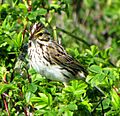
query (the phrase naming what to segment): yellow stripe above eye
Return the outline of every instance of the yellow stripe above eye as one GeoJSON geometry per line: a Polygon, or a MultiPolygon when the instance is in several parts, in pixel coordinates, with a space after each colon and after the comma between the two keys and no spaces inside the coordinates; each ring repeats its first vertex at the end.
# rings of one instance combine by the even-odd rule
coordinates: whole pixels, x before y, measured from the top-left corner
{"type": "Polygon", "coordinates": [[[35,36],[39,34],[39,33],[43,33],[45,31],[43,30],[40,31],[36,33],[35,32],[35,36]]]}

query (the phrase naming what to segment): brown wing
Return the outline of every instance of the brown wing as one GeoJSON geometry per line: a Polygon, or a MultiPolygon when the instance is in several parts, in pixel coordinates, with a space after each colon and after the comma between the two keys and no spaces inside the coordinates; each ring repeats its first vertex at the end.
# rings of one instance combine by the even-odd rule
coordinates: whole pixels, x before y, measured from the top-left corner
{"type": "Polygon", "coordinates": [[[50,58],[53,62],[54,60],[54,63],[59,64],[62,68],[67,70],[71,72],[71,73],[75,75],[79,73],[77,72],[83,72],[85,76],[87,75],[87,71],[81,66],[79,62],[75,60],[69,55],[68,55],[61,45],[60,45],[55,42],[51,42],[48,47],[50,48],[48,50],[50,58]]]}

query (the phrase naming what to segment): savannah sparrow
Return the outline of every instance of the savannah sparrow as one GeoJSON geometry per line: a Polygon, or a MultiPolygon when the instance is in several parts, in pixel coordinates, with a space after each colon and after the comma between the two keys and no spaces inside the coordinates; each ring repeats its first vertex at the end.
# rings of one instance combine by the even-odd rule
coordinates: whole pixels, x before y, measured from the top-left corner
{"type": "Polygon", "coordinates": [[[30,66],[31,66],[39,73],[47,78],[51,80],[62,81],[60,82],[66,83],[71,80],[76,79],[80,79],[84,78],[87,74],[87,71],[81,66],[79,62],[74,59],[69,55],[66,52],[62,46],[55,41],[52,40],[50,34],[45,28],[43,24],[39,23],[35,23],[31,28],[31,30],[28,48],[28,54],[30,61],[30,66]]]}
{"type": "MultiPolygon", "coordinates": [[[[50,34],[45,28],[43,24],[39,23],[35,23],[31,28],[31,34],[29,39],[28,52],[30,66],[31,66],[39,73],[43,76],[45,76],[47,79],[54,80],[62,82],[66,85],[70,80],[78,79],[82,79],[85,80],[85,78],[88,74],[87,70],[83,67],[80,65],[81,64],[69,55],[66,52],[62,46],[55,41],[51,39],[51,35],[50,34]]],[[[96,85],[95,88],[103,94],[103,93],[96,85]]],[[[86,83],[88,84],[87,81],[86,83]]]]}

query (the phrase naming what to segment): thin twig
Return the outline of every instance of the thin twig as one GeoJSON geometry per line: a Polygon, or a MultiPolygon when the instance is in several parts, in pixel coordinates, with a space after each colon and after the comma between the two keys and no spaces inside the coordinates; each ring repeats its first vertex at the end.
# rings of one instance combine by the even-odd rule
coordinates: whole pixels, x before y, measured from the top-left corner
{"type": "Polygon", "coordinates": [[[27,0],[28,6],[28,12],[31,12],[32,8],[32,4],[31,6],[32,3],[31,0],[27,0]]]}
{"type": "Polygon", "coordinates": [[[76,36],[72,34],[70,33],[72,32],[69,32],[61,28],[58,27],[56,28],[63,32],[67,34],[75,39],[76,39],[82,42],[89,47],[90,47],[90,44],[81,38],[76,36]]]}
{"type": "Polygon", "coordinates": [[[24,67],[27,73],[27,77],[30,84],[31,83],[31,79],[29,74],[28,69],[27,67],[24,67]]]}
{"type": "Polygon", "coordinates": [[[8,116],[10,116],[10,113],[8,109],[8,104],[6,100],[6,95],[5,97],[3,93],[1,96],[3,100],[5,109],[8,114],[8,116]]]}
{"type": "MultiPolygon", "coordinates": [[[[102,101],[101,101],[102,113],[103,116],[104,116],[104,110],[103,106],[102,101]]],[[[99,98],[101,99],[101,97],[99,98]]]]}
{"type": "Polygon", "coordinates": [[[96,109],[101,103],[101,102],[105,99],[100,97],[100,101],[99,102],[94,108],[92,112],[93,113],[94,113],[96,109]]]}
{"type": "Polygon", "coordinates": [[[25,106],[24,111],[25,116],[28,116],[27,109],[25,106]]]}

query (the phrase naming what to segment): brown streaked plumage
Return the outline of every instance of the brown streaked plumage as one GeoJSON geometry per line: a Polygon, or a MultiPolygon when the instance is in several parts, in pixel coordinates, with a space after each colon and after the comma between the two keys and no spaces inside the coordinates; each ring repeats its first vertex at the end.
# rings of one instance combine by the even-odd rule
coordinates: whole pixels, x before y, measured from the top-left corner
{"type": "MultiPolygon", "coordinates": [[[[45,76],[47,79],[59,81],[63,82],[65,84],[71,80],[76,79],[81,79],[85,80],[85,78],[88,74],[87,70],[82,66],[81,67],[80,63],[73,58],[68,54],[67,53],[62,46],[55,41],[51,39],[51,37],[49,33],[41,23],[35,23],[32,27],[31,29],[31,33],[29,41],[28,51],[29,61],[30,66],[32,67],[39,73],[43,76],[45,76]]],[[[101,89],[100,89],[96,86],[94,86],[103,96],[104,94],[101,89]]],[[[89,85],[87,82],[86,83],[89,85]]]]}
{"type": "Polygon", "coordinates": [[[30,65],[39,73],[49,79],[64,82],[68,82],[69,80],[78,79],[84,78],[87,74],[87,71],[82,67],[78,61],[74,60],[71,56],[67,54],[63,47],[55,41],[52,40],[50,35],[49,33],[42,24],[38,23],[36,23],[32,26],[31,31],[31,35],[29,40],[29,44],[28,53],[30,61],[30,65]]]}

